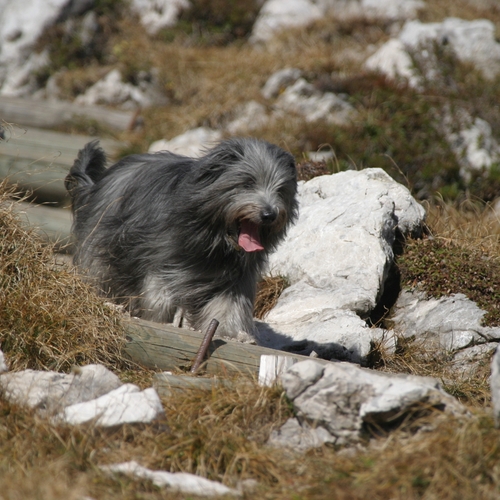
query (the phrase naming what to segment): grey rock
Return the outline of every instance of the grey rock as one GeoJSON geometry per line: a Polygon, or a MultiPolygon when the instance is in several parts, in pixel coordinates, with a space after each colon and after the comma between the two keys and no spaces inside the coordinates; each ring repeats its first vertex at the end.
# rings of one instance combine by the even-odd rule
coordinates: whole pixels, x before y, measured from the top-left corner
{"type": "Polygon", "coordinates": [[[249,102],[237,108],[234,114],[235,115],[234,119],[227,124],[226,129],[230,134],[237,135],[247,134],[264,126],[268,123],[270,119],[266,111],[265,106],[255,101],[249,101],[249,102]]]}
{"type": "Polygon", "coordinates": [[[129,83],[123,82],[121,73],[118,69],[114,69],[103,78],[87,89],[85,93],[80,95],[75,99],[75,103],[88,106],[97,105],[119,105],[124,109],[144,108],[157,104],[165,103],[165,98],[156,90],[153,76],[150,81],[144,74],[139,86],[135,86],[129,83]]]}
{"type": "Polygon", "coordinates": [[[3,373],[8,371],[8,367],[7,363],[5,359],[4,353],[0,350],[0,373],[3,373]]]}
{"type": "Polygon", "coordinates": [[[274,35],[286,29],[306,26],[327,16],[346,21],[356,19],[376,19],[393,21],[415,17],[417,13],[425,4],[422,0],[289,0],[285,2],[281,0],[267,0],[262,7],[252,30],[251,43],[264,43],[270,41],[274,35]]]}
{"type": "Polygon", "coordinates": [[[49,2],[41,2],[37,0],[25,0],[21,2],[17,0],[0,0],[0,94],[7,95],[24,95],[33,89],[29,78],[42,62],[46,63],[45,55],[43,60],[33,52],[33,48],[39,37],[45,29],[55,23],[60,17],[65,8],[71,0],[53,0],[49,2]]]}
{"type": "Polygon", "coordinates": [[[498,342],[487,342],[489,343],[477,345],[460,350],[454,353],[451,366],[451,370],[455,376],[463,378],[472,378],[483,366],[491,364],[493,354],[494,354],[498,346],[498,342]]]}
{"type": "Polygon", "coordinates": [[[491,125],[481,118],[474,118],[465,109],[458,109],[453,112],[446,106],[440,118],[441,127],[445,137],[455,155],[460,166],[460,174],[463,180],[467,183],[471,182],[472,174],[490,170],[492,166],[500,162],[500,146],[493,136],[491,125]]]}
{"type": "Polygon", "coordinates": [[[366,61],[366,68],[373,70],[377,70],[392,78],[398,76],[407,78],[411,85],[418,88],[421,84],[421,79],[412,66],[410,54],[417,53],[423,61],[426,61],[425,76],[431,79],[437,75],[439,70],[437,60],[433,55],[433,44],[436,43],[450,47],[454,54],[460,61],[473,64],[487,79],[493,79],[500,71],[500,45],[495,38],[495,26],[491,21],[483,19],[470,21],[454,18],[448,18],[440,23],[422,23],[417,20],[407,22],[399,34],[396,40],[390,40],[366,61]]]}
{"type": "Polygon", "coordinates": [[[317,362],[301,362],[292,370],[288,369],[281,377],[282,382],[287,391],[287,395],[290,399],[294,399],[302,394],[307,389],[314,384],[323,376],[324,372],[325,366],[317,362]]]}
{"type": "Polygon", "coordinates": [[[365,66],[368,70],[381,72],[389,78],[395,80],[402,78],[406,80],[411,87],[418,88],[421,86],[421,79],[415,70],[413,61],[405,46],[401,40],[395,38],[389,40],[365,61],[365,66]]]}
{"type": "Polygon", "coordinates": [[[428,298],[424,292],[404,290],[399,296],[394,308],[393,322],[395,331],[406,338],[412,337],[424,340],[427,346],[432,346],[449,351],[461,349],[471,345],[500,339],[500,327],[482,327],[481,322],[485,312],[463,294],[456,294],[438,299],[428,298]]]}
{"type": "Polygon", "coordinates": [[[169,492],[178,493],[183,493],[188,495],[211,496],[220,496],[224,495],[241,496],[241,493],[237,490],[232,489],[218,482],[209,480],[200,476],[188,473],[173,473],[165,471],[154,471],[140,465],[134,461],[102,466],[99,468],[105,472],[116,474],[123,474],[133,478],[150,480],[156,487],[167,487],[169,492]]]}
{"type": "Polygon", "coordinates": [[[31,408],[49,412],[53,412],[63,407],[79,402],[89,401],[117,388],[122,385],[118,377],[101,365],[87,365],[76,369],[70,374],[29,370],[7,373],[0,375],[0,386],[4,398],[13,403],[31,408]]]}
{"type": "Polygon", "coordinates": [[[201,156],[205,150],[216,145],[222,138],[221,132],[204,127],[189,130],[181,135],[177,136],[170,140],[160,140],[155,142],[150,145],[148,152],[152,153],[160,151],[170,151],[182,155],[193,157],[201,156]]]}
{"type": "Polygon", "coordinates": [[[302,75],[302,71],[296,68],[285,68],[274,73],[269,77],[261,91],[262,95],[267,99],[272,99],[277,97],[288,87],[296,82],[302,75]]]}
{"type": "Polygon", "coordinates": [[[500,428],[500,356],[498,348],[493,357],[491,364],[491,375],[490,379],[491,393],[492,402],[493,406],[493,410],[496,426],[500,428]]]}
{"type": "Polygon", "coordinates": [[[302,373],[308,374],[314,371],[314,366],[301,367],[302,364],[313,365],[318,361],[308,360],[293,365],[282,377],[282,383],[288,397],[292,400],[298,421],[317,428],[322,427],[338,440],[337,444],[355,443],[360,440],[364,423],[383,426],[423,405],[434,407],[458,416],[468,415],[467,410],[456,400],[444,391],[437,380],[427,377],[391,374],[360,368],[355,365],[347,363],[331,363],[322,367],[322,376],[311,384],[311,379],[301,383],[302,373]],[[295,389],[306,385],[305,389],[299,392],[295,389]]]}
{"type": "Polygon", "coordinates": [[[259,43],[266,42],[272,39],[275,34],[285,29],[290,28],[305,26],[314,21],[321,19],[325,14],[325,9],[322,2],[314,2],[310,0],[288,0],[285,2],[278,0],[267,0],[264,3],[254,24],[250,40],[253,43],[259,43]]]}
{"type": "Polygon", "coordinates": [[[323,93],[319,91],[312,85],[302,78],[299,78],[294,84],[286,88],[280,95],[275,104],[275,113],[279,116],[284,116],[288,113],[294,113],[302,116],[307,122],[311,122],[319,120],[324,120],[329,123],[342,125],[349,121],[355,114],[355,110],[351,105],[335,94],[329,92],[323,93]]]}
{"type": "Polygon", "coordinates": [[[158,395],[154,388],[149,388],[142,391],[135,384],[125,384],[95,399],[66,406],[58,414],[53,417],[53,422],[58,424],[77,425],[88,423],[102,427],[113,427],[124,424],[139,423],[149,423],[164,416],[164,411],[158,395]]]}
{"type": "Polygon", "coordinates": [[[175,26],[179,16],[183,11],[191,8],[191,3],[187,0],[131,0],[131,7],[132,11],[139,15],[142,24],[150,35],[154,35],[161,29],[175,26]]]}
{"type": "Polygon", "coordinates": [[[278,430],[272,431],[267,444],[276,447],[284,447],[291,448],[300,452],[304,452],[310,449],[320,447],[325,444],[342,444],[339,439],[331,434],[323,427],[312,427],[306,422],[301,423],[295,418],[290,418],[278,430]]]}

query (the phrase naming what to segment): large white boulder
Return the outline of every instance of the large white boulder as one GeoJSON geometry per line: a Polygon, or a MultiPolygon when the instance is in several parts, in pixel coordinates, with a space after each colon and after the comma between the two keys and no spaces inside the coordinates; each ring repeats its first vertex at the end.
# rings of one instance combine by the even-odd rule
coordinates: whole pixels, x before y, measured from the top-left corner
{"type": "Polygon", "coordinates": [[[265,345],[284,344],[288,341],[309,341],[321,344],[329,344],[333,351],[345,347],[345,358],[361,362],[370,350],[372,341],[381,337],[383,331],[368,328],[364,320],[375,307],[384,289],[384,284],[394,257],[392,248],[397,230],[404,234],[419,233],[426,212],[414,199],[406,188],[395,181],[381,169],[368,169],[360,171],[349,171],[315,178],[299,186],[300,215],[296,224],[290,229],[286,239],[270,258],[269,269],[272,274],[285,276],[291,284],[280,297],[276,306],[265,319],[272,331],[261,330],[260,342],[265,345]],[[284,337],[273,336],[272,330],[284,337]]]}

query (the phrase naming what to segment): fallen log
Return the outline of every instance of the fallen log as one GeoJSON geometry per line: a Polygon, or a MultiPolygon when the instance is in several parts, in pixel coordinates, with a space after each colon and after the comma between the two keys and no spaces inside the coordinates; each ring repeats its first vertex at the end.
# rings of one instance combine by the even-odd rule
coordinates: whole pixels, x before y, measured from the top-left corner
{"type": "Polygon", "coordinates": [[[193,390],[211,390],[219,386],[232,387],[233,385],[232,381],[227,379],[215,377],[206,378],[186,375],[174,375],[168,372],[156,373],[153,378],[153,386],[161,397],[168,397],[179,392],[193,390]]]}
{"type": "Polygon", "coordinates": [[[21,221],[31,227],[35,228],[36,232],[47,242],[55,245],[58,251],[71,252],[70,238],[72,221],[71,213],[68,209],[51,207],[32,203],[20,202],[15,202],[13,205],[14,209],[19,215],[21,221]]]}
{"type": "MultiPolygon", "coordinates": [[[[63,204],[69,203],[69,198],[63,182],[79,151],[85,144],[95,138],[81,135],[72,135],[31,128],[25,130],[14,127],[7,135],[5,140],[0,141],[0,179],[8,179],[9,183],[17,185],[20,190],[33,193],[35,200],[44,202],[48,201],[63,204]]],[[[118,141],[107,139],[102,139],[101,144],[110,159],[115,159],[119,151],[124,144],[118,141]]]]}
{"type": "MultiPolygon", "coordinates": [[[[125,352],[132,361],[151,369],[189,371],[204,336],[201,332],[178,328],[165,324],[160,324],[134,318],[125,323],[127,343],[125,347],[125,352]]],[[[220,338],[214,338],[209,348],[208,357],[202,369],[209,374],[227,375],[242,374],[254,376],[258,375],[262,355],[278,355],[292,358],[297,361],[309,359],[308,357],[235,341],[227,340],[220,338]]],[[[329,361],[317,360],[326,363],[329,361]]]]}
{"type": "Polygon", "coordinates": [[[35,99],[0,96],[0,118],[6,122],[33,127],[53,129],[78,120],[94,121],[107,127],[121,131],[132,129],[136,118],[136,113],[132,111],[123,111],[95,106],[83,106],[68,102],[53,100],[48,101],[35,99]]]}

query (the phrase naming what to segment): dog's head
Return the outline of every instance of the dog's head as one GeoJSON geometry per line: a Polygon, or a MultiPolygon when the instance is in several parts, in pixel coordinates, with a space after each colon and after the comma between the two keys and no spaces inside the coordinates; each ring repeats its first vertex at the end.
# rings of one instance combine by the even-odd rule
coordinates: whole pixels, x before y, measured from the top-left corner
{"type": "Polygon", "coordinates": [[[298,206],[296,198],[297,186],[295,162],[292,155],[275,145],[255,139],[230,139],[219,144],[202,158],[198,181],[200,186],[204,191],[204,198],[214,224],[219,225],[222,220],[227,240],[238,250],[247,252],[272,251],[286,234],[286,228],[297,218],[298,206]]]}

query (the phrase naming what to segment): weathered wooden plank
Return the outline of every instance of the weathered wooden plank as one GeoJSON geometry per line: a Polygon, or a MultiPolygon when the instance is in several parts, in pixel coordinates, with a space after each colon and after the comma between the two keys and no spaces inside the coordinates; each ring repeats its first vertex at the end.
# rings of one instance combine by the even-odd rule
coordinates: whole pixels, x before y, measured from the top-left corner
{"type": "MultiPolygon", "coordinates": [[[[125,324],[127,342],[125,352],[132,360],[146,367],[155,369],[168,370],[179,368],[185,370],[189,369],[203,338],[203,334],[199,332],[176,328],[170,325],[160,324],[137,319],[132,319],[125,324]]],[[[261,355],[273,355],[278,354],[291,357],[297,360],[305,360],[311,358],[263,347],[216,338],[212,341],[209,351],[209,357],[205,365],[206,372],[212,374],[230,374],[239,373],[254,376],[258,375],[261,355]]]]}
{"type": "Polygon", "coordinates": [[[124,111],[94,106],[84,106],[62,101],[48,101],[26,98],[0,96],[0,120],[11,123],[43,128],[55,128],[79,119],[94,120],[110,128],[122,131],[132,128],[135,115],[134,111],[124,111]]]}
{"type": "Polygon", "coordinates": [[[35,228],[37,232],[42,238],[48,242],[56,244],[56,248],[60,251],[71,251],[70,240],[72,217],[69,209],[57,208],[29,203],[20,203],[18,202],[13,204],[14,210],[19,213],[21,221],[35,228]]]}
{"type": "MultiPolygon", "coordinates": [[[[85,144],[95,138],[82,135],[72,135],[31,128],[25,130],[14,128],[7,135],[6,140],[0,141],[0,178],[7,178],[11,184],[17,184],[20,190],[34,192],[34,197],[39,201],[48,201],[66,204],[70,201],[63,182],[79,151],[85,144]]],[[[111,161],[116,158],[119,150],[125,144],[118,141],[104,138],[101,143],[111,161]]]]}
{"type": "Polygon", "coordinates": [[[229,387],[233,386],[231,380],[213,377],[205,378],[187,375],[175,375],[168,373],[159,373],[154,375],[153,380],[153,387],[156,389],[160,396],[167,397],[177,392],[189,390],[210,390],[217,386],[222,385],[229,387]]]}

